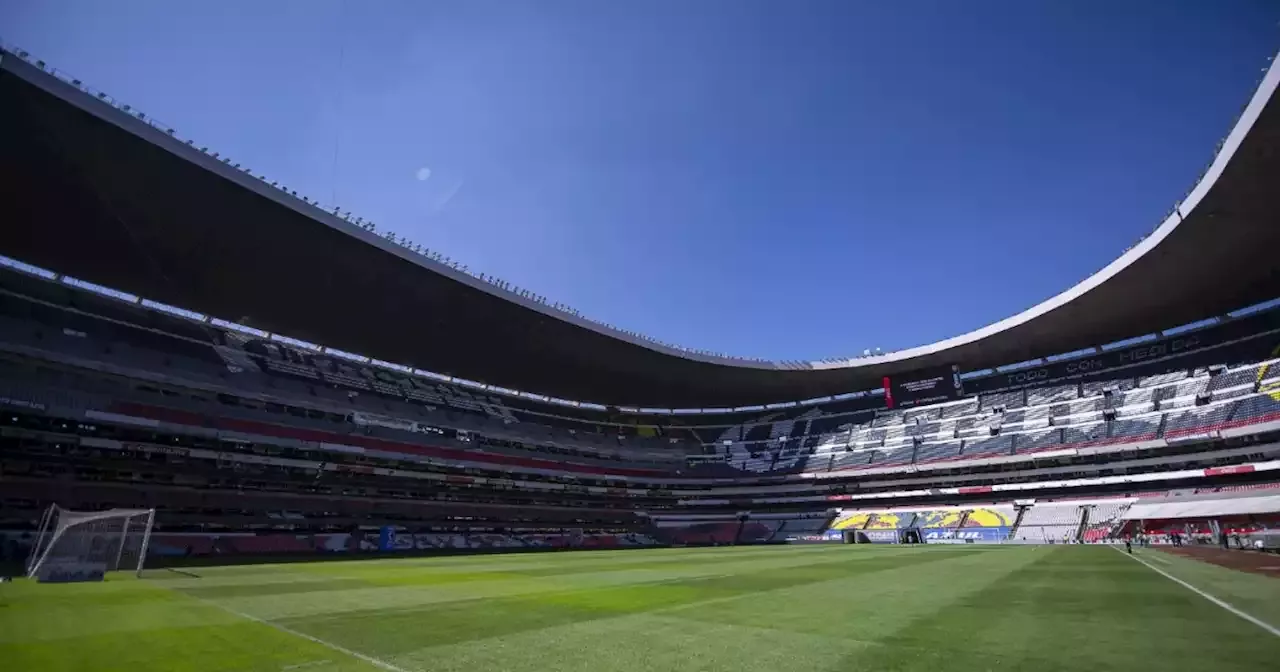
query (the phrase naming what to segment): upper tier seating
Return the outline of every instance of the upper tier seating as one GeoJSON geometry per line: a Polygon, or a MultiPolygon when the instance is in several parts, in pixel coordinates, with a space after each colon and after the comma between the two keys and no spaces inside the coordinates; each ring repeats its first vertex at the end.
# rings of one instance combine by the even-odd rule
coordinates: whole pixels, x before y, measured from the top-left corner
{"type": "Polygon", "coordinates": [[[968,511],[961,509],[949,509],[947,510],[934,510],[920,511],[916,513],[915,527],[930,529],[946,529],[959,527],[968,511]]]}
{"type": "MultiPolygon", "coordinates": [[[[773,410],[751,422],[744,413],[724,414],[724,424],[678,431],[677,422],[707,423],[700,415],[671,419],[670,426],[642,426],[604,412],[554,406],[450,383],[425,376],[191,320],[4,271],[4,279],[18,291],[0,295],[0,346],[43,353],[68,361],[93,363],[256,395],[267,395],[336,412],[376,413],[398,422],[421,422],[520,443],[546,443],[545,450],[591,460],[667,465],[689,476],[733,477],[743,475],[876,469],[979,459],[1012,459],[1033,452],[1203,437],[1227,428],[1280,421],[1280,393],[1266,386],[1280,385],[1280,373],[1268,362],[1212,370],[1203,368],[989,393],[941,404],[879,412],[841,402],[773,410]],[[676,466],[671,457],[713,452],[725,461],[676,466]],[[687,436],[712,439],[693,446],[665,433],[687,436]]],[[[409,438],[391,427],[364,429],[372,437],[409,438]]],[[[281,421],[306,427],[311,418],[290,418],[281,421]]],[[[234,409],[224,414],[255,414],[262,409],[234,409]]],[[[515,447],[489,450],[521,452],[515,447]]]]}
{"type": "Polygon", "coordinates": [[[1001,504],[984,506],[970,510],[962,526],[966,528],[995,527],[1012,527],[1016,519],[1016,512],[1013,505],[1001,504]]]}
{"type": "Polygon", "coordinates": [[[844,512],[831,524],[831,529],[844,530],[858,530],[865,529],[868,524],[871,520],[873,514],[869,512],[844,512]]]}
{"type": "Polygon", "coordinates": [[[915,517],[914,512],[877,512],[872,514],[870,519],[864,529],[898,529],[910,526],[915,517]]]}

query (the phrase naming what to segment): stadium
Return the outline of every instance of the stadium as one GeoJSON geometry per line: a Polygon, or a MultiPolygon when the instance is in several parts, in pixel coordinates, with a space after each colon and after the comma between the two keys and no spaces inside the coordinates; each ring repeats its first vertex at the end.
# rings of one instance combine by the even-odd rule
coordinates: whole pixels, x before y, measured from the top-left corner
{"type": "Polygon", "coordinates": [[[840,360],[773,363],[681,348],[617,329],[463,268],[268,180],[21,50],[0,52],[4,233],[0,238],[0,556],[18,580],[0,586],[0,656],[6,670],[696,670],[1139,669],[1157,659],[1171,669],[1265,669],[1280,651],[1280,230],[1280,67],[1271,65],[1197,182],[1153,233],[1085,281],[998,323],[918,348],[840,360]]]}

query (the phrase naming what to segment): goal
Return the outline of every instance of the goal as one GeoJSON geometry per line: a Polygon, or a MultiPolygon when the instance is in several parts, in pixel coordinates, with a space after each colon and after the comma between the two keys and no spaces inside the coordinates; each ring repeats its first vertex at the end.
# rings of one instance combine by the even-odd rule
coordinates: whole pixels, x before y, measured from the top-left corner
{"type": "Polygon", "coordinates": [[[155,514],[155,509],[113,509],[101,511],[75,511],[64,509],[54,504],[47,509],[41,520],[39,533],[27,563],[27,576],[47,581],[101,580],[106,571],[133,570],[140,577],[145,562],[155,514]]]}

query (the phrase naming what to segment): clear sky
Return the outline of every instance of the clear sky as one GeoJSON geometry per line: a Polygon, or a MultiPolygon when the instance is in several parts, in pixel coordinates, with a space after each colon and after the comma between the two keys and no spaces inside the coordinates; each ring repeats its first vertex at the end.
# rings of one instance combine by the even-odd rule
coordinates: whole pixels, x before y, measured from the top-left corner
{"type": "Polygon", "coordinates": [[[899,349],[966,332],[1025,309],[1090,275],[1154,228],[1200,175],[1280,45],[1280,4],[1266,0],[998,1],[507,0],[8,0],[0,3],[0,37],[167,123],[188,137],[302,193],[333,203],[467,264],[614,324],[685,346],[778,360],[848,356],[869,347],[899,349]]]}

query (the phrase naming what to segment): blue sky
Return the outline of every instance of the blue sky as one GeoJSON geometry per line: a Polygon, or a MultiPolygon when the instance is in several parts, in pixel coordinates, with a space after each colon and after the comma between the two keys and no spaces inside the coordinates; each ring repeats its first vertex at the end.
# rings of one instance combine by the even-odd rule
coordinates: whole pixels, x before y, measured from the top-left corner
{"type": "Polygon", "coordinates": [[[324,0],[184,2],[152,0],[10,0],[0,4],[0,37],[167,122],[185,135],[299,191],[343,207],[471,266],[577,308],[586,315],[689,347],[777,359],[840,357],[871,347],[897,349],[956,335],[1018,312],[1090,275],[1154,228],[1205,167],[1280,44],[1280,4],[1264,1],[913,2],[697,0],[602,2],[594,0],[324,0]]]}

